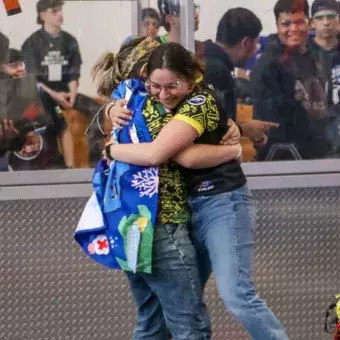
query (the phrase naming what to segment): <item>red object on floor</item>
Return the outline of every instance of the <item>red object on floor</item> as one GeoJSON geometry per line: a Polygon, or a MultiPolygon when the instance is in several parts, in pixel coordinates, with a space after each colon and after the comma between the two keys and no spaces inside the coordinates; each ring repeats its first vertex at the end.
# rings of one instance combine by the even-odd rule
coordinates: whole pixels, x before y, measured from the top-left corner
{"type": "Polygon", "coordinates": [[[8,15],[9,16],[21,13],[22,12],[21,7],[19,1],[20,0],[3,0],[4,5],[8,15]]]}

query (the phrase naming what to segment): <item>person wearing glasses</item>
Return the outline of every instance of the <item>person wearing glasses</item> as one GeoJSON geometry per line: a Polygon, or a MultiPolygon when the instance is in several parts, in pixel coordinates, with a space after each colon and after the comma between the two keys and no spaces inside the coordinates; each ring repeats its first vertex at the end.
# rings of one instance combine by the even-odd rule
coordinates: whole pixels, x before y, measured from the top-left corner
{"type": "Polygon", "coordinates": [[[338,28],[340,23],[339,18],[339,3],[334,0],[315,0],[312,5],[312,26],[315,31],[315,37],[311,38],[309,42],[309,47],[316,57],[325,65],[326,69],[329,73],[330,85],[331,83],[329,114],[329,129],[328,129],[332,144],[332,157],[340,157],[340,132],[339,128],[340,122],[340,45],[338,28]]]}
{"type": "Polygon", "coordinates": [[[270,36],[268,40],[268,44],[266,49],[255,65],[250,76],[255,119],[268,120],[278,123],[279,127],[269,132],[267,145],[258,149],[257,160],[275,160],[312,159],[325,157],[330,150],[331,145],[327,135],[328,98],[327,89],[329,88],[327,72],[323,66],[306,47],[309,34],[309,5],[307,1],[285,0],[278,0],[274,8],[277,30],[277,34],[270,36]]]}
{"type": "Polygon", "coordinates": [[[337,104],[340,100],[339,96],[340,84],[340,45],[338,29],[339,21],[339,4],[334,0],[315,0],[312,5],[312,26],[315,30],[315,35],[312,46],[316,51],[318,53],[323,53],[325,58],[329,58],[331,73],[333,84],[333,104],[337,104]]]}

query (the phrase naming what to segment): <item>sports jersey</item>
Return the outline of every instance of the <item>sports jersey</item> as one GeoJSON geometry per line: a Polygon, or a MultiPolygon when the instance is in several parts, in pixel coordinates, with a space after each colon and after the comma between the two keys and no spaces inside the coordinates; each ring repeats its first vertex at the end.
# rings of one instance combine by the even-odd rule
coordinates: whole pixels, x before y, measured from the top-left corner
{"type": "MultiPolygon", "coordinates": [[[[204,89],[198,89],[187,97],[185,101],[176,109],[176,114],[174,118],[184,121],[197,130],[199,136],[194,142],[198,144],[203,144],[218,145],[228,129],[227,123],[228,119],[228,113],[216,99],[214,92],[206,88],[204,89]]],[[[241,167],[237,159],[212,168],[204,169],[183,169],[187,186],[188,196],[213,195],[234,190],[244,185],[246,180],[241,167]]]]}

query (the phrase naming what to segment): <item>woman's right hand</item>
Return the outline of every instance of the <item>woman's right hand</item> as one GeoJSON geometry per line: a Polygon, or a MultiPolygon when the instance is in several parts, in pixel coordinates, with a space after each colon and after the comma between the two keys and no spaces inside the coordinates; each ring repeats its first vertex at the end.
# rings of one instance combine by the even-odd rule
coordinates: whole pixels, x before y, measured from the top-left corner
{"type": "Polygon", "coordinates": [[[130,120],[132,119],[132,111],[129,110],[125,108],[127,104],[127,100],[118,100],[114,103],[109,103],[105,108],[105,115],[110,119],[112,123],[114,128],[122,129],[124,125],[125,126],[128,125],[130,120]]]}

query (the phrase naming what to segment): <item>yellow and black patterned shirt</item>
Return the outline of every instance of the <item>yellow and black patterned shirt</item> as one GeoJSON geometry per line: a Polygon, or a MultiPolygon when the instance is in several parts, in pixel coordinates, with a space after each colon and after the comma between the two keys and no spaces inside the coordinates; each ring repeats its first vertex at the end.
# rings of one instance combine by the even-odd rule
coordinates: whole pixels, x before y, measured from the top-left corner
{"type": "MultiPolygon", "coordinates": [[[[178,165],[171,161],[169,161],[159,167],[159,204],[158,221],[163,224],[168,223],[178,224],[188,222],[190,218],[189,210],[186,202],[187,192],[184,178],[179,169],[178,165]]],[[[173,118],[174,114],[171,112],[166,112],[162,105],[149,98],[146,102],[143,114],[150,133],[153,139],[155,139],[163,127],[173,118]]]]}
{"type": "MultiPolygon", "coordinates": [[[[194,143],[201,144],[219,145],[220,141],[228,129],[227,123],[229,116],[218,101],[214,92],[207,88],[198,88],[185,99],[177,108],[174,118],[184,121],[197,130],[199,136],[194,143]]],[[[187,169],[181,168],[181,172],[185,175],[188,195],[192,196],[209,195],[215,195],[220,193],[229,192],[245,184],[246,180],[239,162],[234,160],[209,169],[187,169]]]]}

